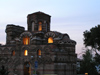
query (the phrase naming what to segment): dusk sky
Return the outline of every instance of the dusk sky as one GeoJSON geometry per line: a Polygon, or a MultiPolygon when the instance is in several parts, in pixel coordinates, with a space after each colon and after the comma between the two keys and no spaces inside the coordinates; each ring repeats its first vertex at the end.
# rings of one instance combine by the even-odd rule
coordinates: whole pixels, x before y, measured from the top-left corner
{"type": "Polygon", "coordinates": [[[99,23],[100,25],[100,0],[0,0],[0,42],[1,44],[5,44],[6,42],[6,36],[5,29],[7,24],[13,24],[23,26],[27,31],[27,15],[35,12],[40,11],[48,14],[51,15],[51,30],[53,31],[57,31],[63,33],[67,33],[70,37],[72,39],[76,41],[77,42],[76,49],[76,53],[81,53],[84,47],[83,42],[83,33],[85,30],[89,30],[89,29],[98,25],[99,23]]]}

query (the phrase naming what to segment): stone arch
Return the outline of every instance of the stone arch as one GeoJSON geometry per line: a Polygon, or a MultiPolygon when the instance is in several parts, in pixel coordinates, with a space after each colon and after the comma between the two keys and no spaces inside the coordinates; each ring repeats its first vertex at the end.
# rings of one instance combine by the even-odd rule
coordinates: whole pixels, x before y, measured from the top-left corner
{"type": "Polygon", "coordinates": [[[54,32],[50,31],[51,32],[47,32],[44,36],[45,40],[46,38],[46,43],[51,44],[52,44],[56,41],[54,40],[56,36],[56,34],[54,32]]]}
{"type": "Polygon", "coordinates": [[[21,43],[25,45],[26,45],[30,44],[31,42],[32,37],[32,33],[27,31],[25,32],[23,32],[20,36],[20,40],[22,40],[21,43]],[[29,44],[26,44],[25,40],[27,39],[29,41],[27,43],[29,44]]]}
{"type": "Polygon", "coordinates": [[[20,39],[21,39],[25,36],[30,36],[28,37],[32,38],[32,33],[27,31],[25,32],[24,32],[20,35],[20,39]]]}
{"type": "Polygon", "coordinates": [[[50,37],[55,38],[55,36],[56,36],[54,32],[47,32],[44,36],[45,38],[49,38],[50,37]]]}

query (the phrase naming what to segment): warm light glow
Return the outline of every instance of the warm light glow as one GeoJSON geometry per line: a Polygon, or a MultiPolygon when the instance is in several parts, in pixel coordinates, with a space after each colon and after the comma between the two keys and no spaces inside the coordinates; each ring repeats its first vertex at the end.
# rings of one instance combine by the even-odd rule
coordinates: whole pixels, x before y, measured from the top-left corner
{"type": "Polygon", "coordinates": [[[88,75],[88,73],[85,73],[85,75],[88,75]]]}
{"type": "Polygon", "coordinates": [[[39,22],[39,31],[42,31],[42,22],[39,22]]]}
{"type": "Polygon", "coordinates": [[[38,50],[38,56],[41,56],[41,50],[38,50]]]}
{"type": "Polygon", "coordinates": [[[24,37],[23,39],[23,43],[24,45],[28,45],[30,41],[30,38],[28,37],[24,37]]]}
{"type": "Polygon", "coordinates": [[[15,51],[12,51],[12,55],[15,56],[15,51]]]}
{"type": "Polygon", "coordinates": [[[39,22],[39,25],[43,23],[41,22],[39,22]]]}
{"type": "Polygon", "coordinates": [[[48,38],[48,43],[53,43],[53,38],[51,37],[48,38]]]}
{"type": "MultiPolygon", "coordinates": [[[[31,72],[31,64],[29,62],[30,66],[29,69],[29,73],[32,73],[31,72]]],[[[30,74],[30,75],[31,75],[32,74],[30,74]]]]}
{"type": "Polygon", "coordinates": [[[25,57],[26,56],[28,55],[28,51],[26,49],[24,52],[25,57]]]}

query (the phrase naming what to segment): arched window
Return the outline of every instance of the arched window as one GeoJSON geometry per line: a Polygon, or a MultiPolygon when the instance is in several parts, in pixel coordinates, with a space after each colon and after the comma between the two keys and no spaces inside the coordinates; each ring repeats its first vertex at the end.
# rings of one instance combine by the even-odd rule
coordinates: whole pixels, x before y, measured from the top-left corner
{"type": "Polygon", "coordinates": [[[32,31],[34,31],[34,22],[32,22],[32,31]]]}
{"type": "Polygon", "coordinates": [[[48,43],[53,43],[53,38],[51,37],[48,38],[48,43]]]}
{"type": "Polygon", "coordinates": [[[15,50],[12,51],[12,56],[15,56],[15,50]]]}
{"type": "Polygon", "coordinates": [[[41,56],[41,50],[39,48],[38,52],[38,56],[41,56]]]}
{"type": "Polygon", "coordinates": [[[23,43],[24,45],[28,45],[30,42],[30,38],[26,36],[26,37],[23,38],[23,43]]]}
{"type": "Polygon", "coordinates": [[[39,22],[39,25],[38,30],[41,31],[42,31],[42,22],[39,22]]]}
{"type": "Polygon", "coordinates": [[[26,49],[24,52],[24,56],[28,56],[28,51],[26,49]]]}
{"type": "Polygon", "coordinates": [[[40,48],[37,52],[37,56],[40,57],[41,57],[41,52],[40,48]]]}

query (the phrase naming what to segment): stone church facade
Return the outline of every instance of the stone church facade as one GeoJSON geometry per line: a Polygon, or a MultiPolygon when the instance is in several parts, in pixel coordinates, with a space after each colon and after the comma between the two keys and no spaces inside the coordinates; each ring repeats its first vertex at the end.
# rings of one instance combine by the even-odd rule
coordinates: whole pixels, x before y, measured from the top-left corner
{"type": "Polygon", "coordinates": [[[51,16],[42,12],[34,12],[36,13],[29,14],[27,17],[27,22],[28,30],[25,30],[24,27],[23,27],[16,25],[10,24],[6,26],[6,31],[5,29],[6,35],[6,44],[4,45],[0,45],[0,67],[3,65],[9,71],[9,75],[36,75],[34,74],[41,75],[76,75],[76,59],[77,55],[75,53],[75,48],[76,42],[73,40],[71,40],[68,34],[63,34],[59,32],[55,31],[51,31],[50,28],[50,20],[51,16]]]}

